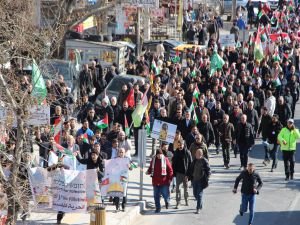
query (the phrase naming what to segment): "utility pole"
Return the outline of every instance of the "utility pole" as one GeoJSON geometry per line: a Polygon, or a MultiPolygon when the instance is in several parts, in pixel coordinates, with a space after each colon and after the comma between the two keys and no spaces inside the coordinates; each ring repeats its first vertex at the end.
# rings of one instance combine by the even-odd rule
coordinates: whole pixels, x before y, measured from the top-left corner
{"type": "Polygon", "coordinates": [[[232,3],[232,21],[236,20],[236,12],[237,4],[237,0],[233,0],[232,3]]]}
{"type": "Polygon", "coordinates": [[[140,140],[138,143],[138,153],[139,157],[140,175],[140,183],[139,198],[140,202],[143,198],[143,183],[144,168],[146,164],[146,147],[147,133],[145,129],[144,128],[138,130],[138,139],[140,140]]]}
{"type": "Polygon", "coordinates": [[[175,25],[175,39],[177,39],[177,17],[178,19],[177,14],[177,1],[179,0],[175,0],[175,10],[174,15],[175,19],[174,17],[175,25]]]}
{"type": "Polygon", "coordinates": [[[136,32],[136,56],[139,58],[141,50],[141,43],[140,34],[141,26],[140,22],[141,24],[140,18],[141,20],[140,16],[141,18],[141,8],[139,7],[137,7],[137,17],[136,32]]]}

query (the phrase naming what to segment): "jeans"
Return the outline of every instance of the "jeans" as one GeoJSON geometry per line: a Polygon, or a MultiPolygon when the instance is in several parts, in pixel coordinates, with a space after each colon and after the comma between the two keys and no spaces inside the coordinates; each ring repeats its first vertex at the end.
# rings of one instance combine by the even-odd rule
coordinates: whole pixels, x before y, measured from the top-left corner
{"type": "Polygon", "coordinates": [[[169,203],[170,202],[170,198],[169,185],[161,185],[159,186],[153,186],[154,192],[154,197],[155,205],[156,209],[161,209],[160,200],[161,195],[163,196],[165,203],[169,203]]]}
{"type": "Polygon", "coordinates": [[[203,190],[200,179],[199,181],[194,181],[192,182],[193,190],[193,194],[197,202],[197,204],[196,208],[198,209],[202,209],[203,203],[202,199],[203,195],[203,190]]]}
{"type": "MultiPolygon", "coordinates": [[[[270,154],[269,147],[267,145],[263,144],[264,145],[265,155],[265,161],[269,161],[270,159],[270,154]]],[[[267,141],[267,138],[262,137],[262,141],[265,142],[267,141]]]]}
{"type": "Polygon", "coordinates": [[[272,163],[272,169],[276,168],[277,167],[278,159],[278,153],[280,146],[279,144],[275,143],[273,147],[270,152],[270,156],[271,156],[273,162],[272,163]]]}
{"type": "Polygon", "coordinates": [[[223,157],[224,165],[228,165],[230,161],[230,143],[226,142],[224,142],[223,144],[222,142],[222,147],[223,157]]]}
{"type": "Polygon", "coordinates": [[[241,167],[247,167],[248,160],[248,156],[249,148],[247,146],[243,145],[241,145],[239,144],[238,146],[240,154],[240,157],[241,167]]]}
{"type": "Polygon", "coordinates": [[[242,194],[242,202],[240,206],[240,211],[244,213],[245,212],[247,212],[248,204],[249,202],[249,220],[248,224],[252,224],[253,223],[254,215],[255,205],[256,199],[255,194],[242,194]]]}
{"type": "Polygon", "coordinates": [[[185,175],[180,173],[176,173],[176,200],[177,204],[179,204],[181,200],[181,185],[183,185],[184,191],[184,196],[186,203],[188,200],[188,183],[185,179],[185,175]]]}
{"type": "Polygon", "coordinates": [[[294,174],[295,157],[294,153],[296,152],[294,151],[282,151],[283,155],[284,165],[285,169],[285,173],[287,177],[294,174]]]}

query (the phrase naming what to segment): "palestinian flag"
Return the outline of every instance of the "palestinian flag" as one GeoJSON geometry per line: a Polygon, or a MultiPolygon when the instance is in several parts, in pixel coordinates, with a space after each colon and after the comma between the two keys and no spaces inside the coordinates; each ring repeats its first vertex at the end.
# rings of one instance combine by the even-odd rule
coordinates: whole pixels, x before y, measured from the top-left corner
{"type": "Polygon", "coordinates": [[[33,89],[31,92],[31,96],[37,99],[38,104],[44,104],[47,96],[47,90],[43,76],[35,60],[33,58],[32,71],[32,85],[33,89]]]}
{"type": "Polygon", "coordinates": [[[126,99],[127,102],[129,107],[132,108],[135,106],[134,94],[134,90],[132,87],[126,99]]]}
{"type": "Polygon", "coordinates": [[[137,168],[137,166],[134,162],[130,162],[130,169],[137,168]]]}
{"type": "Polygon", "coordinates": [[[276,42],[280,36],[280,34],[274,33],[272,34],[270,34],[269,37],[272,42],[276,42]]]}
{"type": "Polygon", "coordinates": [[[130,135],[130,129],[129,128],[127,118],[125,113],[124,116],[124,126],[125,134],[128,138],[130,135]]]}
{"type": "Polygon", "coordinates": [[[120,182],[127,182],[128,180],[126,179],[128,178],[124,176],[120,176],[120,182]]]}
{"type": "Polygon", "coordinates": [[[193,113],[193,117],[191,118],[196,122],[196,126],[199,122],[199,121],[196,114],[195,109],[195,107],[193,103],[192,103],[189,109],[190,113],[193,113]]]}
{"type": "Polygon", "coordinates": [[[101,120],[95,123],[94,123],[97,127],[98,128],[102,130],[103,129],[107,128],[108,126],[108,115],[107,112],[104,118],[104,119],[101,120]]]}
{"type": "Polygon", "coordinates": [[[153,60],[151,64],[151,69],[155,75],[158,75],[160,72],[158,67],[157,66],[155,61],[153,60]]]}
{"type": "Polygon", "coordinates": [[[289,59],[289,55],[290,54],[286,53],[281,54],[287,59],[289,59]]]}
{"type": "Polygon", "coordinates": [[[89,143],[88,135],[89,134],[85,133],[83,135],[83,142],[88,143],[89,143]]]}
{"type": "Polygon", "coordinates": [[[132,114],[132,118],[134,126],[135,127],[140,127],[142,122],[143,116],[146,111],[148,104],[148,100],[147,93],[149,89],[144,93],[144,95],[141,104],[137,104],[136,108],[135,109],[132,114]]]}
{"type": "Polygon", "coordinates": [[[194,104],[197,104],[197,100],[199,99],[200,92],[198,88],[197,84],[195,84],[196,86],[193,92],[193,96],[192,101],[194,104]]]}
{"type": "Polygon", "coordinates": [[[262,44],[260,38],[260,28],[258,31],[254,45],[254,59],[260,61],[264,58],[264,56],[262,44]]]}
{"type": "Polygon", "coordinates": [[[276,88],[280,86],[281,86],[281,82],[279,78],[277,76],[277,79],[273,81],[274,84],[276,88]]]}
{"type": "Polygon", "coordinates": [[[59,154],[70,156],[68,157],[74,158],[73,152],[66,148],[65,148],[62,146],[56,143],[55,142],[54,146],[53,146],[55,151],[61,153],[59,154]]]}
{"type": "Polygon", "coordinates": [[[276,48],[274,52],[273,59],[274,62],[278,61],[279,63],[280,61],[281,60],[278,52],[278,48],[276,48]]]}
{"type": "Polygon", "coordinates": [[[291,41],[289,37],[289,34],[285,32],[283,32],[281,33],[281,37],[284,41],[285,39],[289,44],[291,41]]]}
{"type": "Polygon", "coordinates": [[[61,117],[59,117],[55,119],[53,127],[53,131],[54,139],[56,143],[60,143],[62,127],[63,126],[63,122],[61,117]]]}

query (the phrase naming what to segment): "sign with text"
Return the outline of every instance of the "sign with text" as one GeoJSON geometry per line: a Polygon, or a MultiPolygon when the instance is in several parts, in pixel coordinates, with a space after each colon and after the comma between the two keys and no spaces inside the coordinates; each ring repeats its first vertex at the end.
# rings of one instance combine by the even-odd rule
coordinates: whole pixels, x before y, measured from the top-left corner
{"type": "Polygon", "coordinates": [[[157,120],[155,118],[154,122],[151,135],[152,138],[161,140],[169,143],[173,143],[174,141],[175,136],[177,127],[177,125],[171,124],[163,121],[157,120]]]}
{"type": "Polygon", "coordinates": [[[158,8],[159,6],[159,0],[124,0],[126,1],[122,1],[122,3],[128,3],[132,5],[143,7],[149,7],[158,8]]]}
{"type": "Polygon", "coordinates": [[[50,106],[46,106],[40,105],[42,106],[33,106],[33,107],[29,109],[28,119],[27,124],[30,125],[37,126],[41,125],[45,125],[50,124],[50,106]]]}
{"type": "Polygon", "coordinates": [[[105,160],[105,174],[102,180],[101,187],[101,192],[102,196],[121,197],[125,196],[126,194],[127,185],[128,181],[128,171],[130,163],[130,162],[129,158],[114,158],[116,159],[105,160]]]}
{"type": "Polygon", "coordinates": [[[236,43],[235,42],[235,38],[234,34],[231,34],[227,35],[220,35],[220,38],[219,39],[221,47],[235,47],[236,43]]]}
{"type": "Polygon", "coordinates": [[[56,211],[71,212],[86,212],[88,206],[101,202],[101,196],[99,184],[96,169],[83,171],[65,170],[58,169],[54,171],[49,172],[44,168],[39,167],[35,168],[32,168],[29,173],[30,182],[32,193],[36,208],[41,209],[49,208],[56,211]]]}

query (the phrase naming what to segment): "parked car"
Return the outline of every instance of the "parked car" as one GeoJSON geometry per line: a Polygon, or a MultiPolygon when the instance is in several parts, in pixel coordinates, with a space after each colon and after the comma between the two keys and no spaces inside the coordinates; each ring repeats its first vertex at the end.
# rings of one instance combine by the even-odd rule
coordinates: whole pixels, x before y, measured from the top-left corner
{"type": "Polygon", "coordinates": [[[118,97],[123,85],[125,84],[129,85],[130,83],[131,85],[137,82],[141,81],[148,82],[148,81],[146,78],[139,76],[125,74],[123,75],[119,75],[114,77],[109,83],[103,92],[97,96],[95,103],[96,107],[101,105],[101,101],[105,96],[106,93],[110,100],[112,96],[118,97]]]}
{"type": "MultiPolygon", "coordinates": [[[[163,45],[165,49],[165,59],[168,60],[169,60],[170,57],[174,57],[176,55],[176,51],[173,49],[179,45],[183,44],[184,43],[176,40],[170,39],[166,39],[168,40],[163,40],[163,45]]],[[[156,46],[159,44],[160,40],[150,40],[152,41],[147,41],[143,43],[143,48],[146,50],[150,50],[150,52],[156,52],[156,46]]]]}

